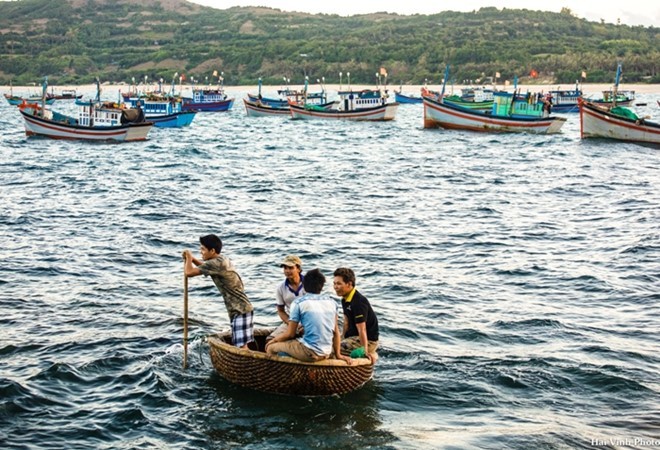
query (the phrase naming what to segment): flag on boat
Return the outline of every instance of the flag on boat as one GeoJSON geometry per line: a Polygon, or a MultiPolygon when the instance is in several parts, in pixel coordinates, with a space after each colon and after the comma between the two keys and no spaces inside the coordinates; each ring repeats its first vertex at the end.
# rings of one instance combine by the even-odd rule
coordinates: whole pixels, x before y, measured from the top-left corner
{"type": "Polygon", "coordinates": [[[388,74],[387,73],[386,69],[383,67],[381,67],[380,70],[380,75],[382,75],[386,77],[387,77],[388,74]]]}
{"type": "Polygon", "coordinates": [[[214,70],[213,72],[213,76],[218,76],[218,74],[217,70],[214,70]]]}
{"type": "Polygon", "coordinates": [[[530,73],[530,76],[533,78],[537,78],[538,76],[538,72],[536,70],[532,69],[530,73]]]}
{"type": "Polygon", "coordinates": [[[587,74],[586,71],[582,71],[581,76],[584,80],[585,79],[587,78],[587,74]]]}
{"type": "Polygon", "coordinates": [[[501,76],[500,72],[496,72],[495,77],[496,78],[500,78],[501,76]]]}

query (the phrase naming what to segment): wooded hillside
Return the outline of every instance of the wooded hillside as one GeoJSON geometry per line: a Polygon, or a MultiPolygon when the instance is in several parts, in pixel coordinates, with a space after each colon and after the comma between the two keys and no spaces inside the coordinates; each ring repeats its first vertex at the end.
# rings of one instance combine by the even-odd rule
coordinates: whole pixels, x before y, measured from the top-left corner
{"type": "Polygon", "coordinates": [[[448,12],[432,15],[402,15],[382,13],[348,17],[294,13],[265,8],[236,8],[218,10],[178,0],[22,0],[0,3],[0,83],[26,84],[39,81],[46,74],[54,84],[90,83],[97,76],[104,81],[130,81],[132,77],[170,80],[175,72],[203,80],[215,71],[223,71],[226,85],[255,84],[259,76],[268,84],[280,84],[283,76],[300,85],[306,72],[312,80],[324,76],[327,82],[338,82],[338,72],[350,72],[353,83],[373,84],[379,67],[387,68],[390,84],[440,82],[446,64],[452,64],[452,78],[458,82],[481,79],[499,72],[502,80],[528,76],[535,70],[539,82],[572,83],[585,71],[589,82],[612,82],[617,61],[623,62],[625,82],[660,83],[660,28],[599,23],[577,18],[567,9],[557,13],[523,10],[484,8],[470,13],[448,12]]]}

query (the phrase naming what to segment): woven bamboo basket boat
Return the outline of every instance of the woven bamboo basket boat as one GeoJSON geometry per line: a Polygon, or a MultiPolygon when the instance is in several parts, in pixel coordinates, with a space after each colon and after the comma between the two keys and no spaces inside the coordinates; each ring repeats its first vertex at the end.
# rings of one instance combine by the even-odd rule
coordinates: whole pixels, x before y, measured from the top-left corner
{"type": "Polygon", "coordinates": [[[349,366],[344,360],[329,359],[312,363],[303,362],[288,356],[267,355],[264,351],[266,338],[273,329],[255,329],[254,334],[257,350],[240,349],[231,345],[231,332],[222,333],[208,337],[211,359],[218,374],[233,383],[265,392],[303,396],[325,396],[350,392],[362,386],[373,377],[373,364],[366,358],[353,359],[353,363],[349,366]]]}

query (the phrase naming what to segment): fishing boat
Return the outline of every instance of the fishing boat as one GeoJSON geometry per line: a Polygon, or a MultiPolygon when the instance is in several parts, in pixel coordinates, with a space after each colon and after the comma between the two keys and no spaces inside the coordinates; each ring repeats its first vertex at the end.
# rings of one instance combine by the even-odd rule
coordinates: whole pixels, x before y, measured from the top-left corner
{"type": "Polygon", "coordinates": [[[338,94],[340,99],[338,107],[326,109],[311,105],[301,106],[292,101],[289,101],[292,118],[297,119],[339,119],[363,121],[389,121],[395,118],[399,103],[395,102],[387,102],[388,95],[387,92],[379,89],[366,89],[361,91],[353,90],[339,91],[338,94]]]}
{"type": "Polygon", "coordinates": [[[55,98],[48,96],[45,99],[45,100],[38,96],[34,96],[26,97],[16,96],[8,94],[4,94],[7,101],[10,105],[16,106],[20,105],[24,103],[40,103],[44,101],[48,105],[52,105],[56,100],[55,98]]]}
{"type": "Polygon", "coordinates": [[[182,98],[174,96],[165,96],[161,94],[149,94],[151,95],[124,97],[127,105],[132,108],[141,108],[144,112],[146,120],[153,122],[156,127],[182,127],[189,126],[192,122],[197,112],[195,111],[183,111],[182,106],[182,98]]]}
{"type": "Polygon", "coordinates": [[[219,76],[215,70],[212,76],[218,76],[218,84],[214,90],[208,86],[203,88],[192,88],[192,97],[183,97],[182,110],[187,111],[212,112],[224,112],[231,109],[234,102],[234,98],[229,98],[224,89],[224,71],[219,76]]]}
{"type": "Polygon", "coordinates": [[[590,102],[601,106],[610,107],[618,105],[621,106],[631,106],[635,98],[635,90],[621,90],[621,91],[612,89],[614,90],[608,90],[602,91],[602,98],[600,99],[591,100],[590,102]]]}
{"type": "Polygon", "coordinates": [[[271,117],[275,116],[286,117],[290,117],[291,113],[288,104],[284,107],[273,106],[267,103],[262,103],[260,100],[254,101],[247,99],[243,99],[247,116],[254,117],[271,117]]]}
{"type": "Polygon", "coordinates": [[[492,109],[494,98],[493,93],[496,92],[492,89],[470,87],[461,90],[461,95],[447,95],[441,96],[441,92],[429,90],[424,86],[421,91],[422,93],[422,97],[430,97],[438,100],[441,98],[444,103],[474,110],[483,110],[483,111],[492,109]]]}
{"type": "Polygon", "coordinates": [[[330,359],[309,363],[286,356],[268,355],[265,351],[265,342],[272,329],[254,329],[254,335],[256,347],[252,349],[242,349],[231,345],[231,332],[209,336],[207,340],[213,366],[218,374],[232,383],[264,392],[300,396],[328,396],[348,393],[361,387],[372,378],[374,366],[368,358],[355,358],[350,366],[344,360],[330,359]]]}
{"type": "Polygon", "coordinates": [[[543,101],[542,96],[529,93],[522,95],[516,92],[517,76],[514,82],[514,92],[510,93],[501,91],[493,92],[494,102],[491,111],[482,111],[470,109],[445,102],[444,96],[445,86],[449,76],[449,66],[447,64],[442,89],[439,95],[423,96],[424,108],[424,128],[438,128],[490,132],[524,132],[540,134],[557,133],[566,121],[566,118],[555,117],[549,116],[549,104],[543,101]]]}
{"type": "Polygon", "coordinates": [[[466,130],[488,132],[525,132],[541,134],[550,133],[557,133],[566,121],[566,118],[549,116],[547,105],[533,100],[536,96],[529,97],[507,92],[496,92],[495,100],[491,111],[482,111],[465,108],[430,97],[424,97],[424,127],[466,130]]]}
{"type": "Polygon", "coordinates": [[[217,112],[222,112],[230,110],[234,102],[234,98],[229,98],[223,89],[193,89],[191,98],[184,97],[182,107],[184,111],[217,112]]]}
{"type": "MultiPolygon", "coordinates": [[[[29,103],[25,102],[18,106],[23,119],[27,136],[41,136],[56,139],[70,139],[96,141],[134,141],[145,140],[154,123],[145,121],[141,110],[123,108],[122,106],[116,103],[91,103],[79,106],[79,112],[77,118],[62,114],[47,108],[45,102],[40,103],[29,103]]],[[[45,98],[47,87],[47,81],[43,82],[43,97],[45,98]]]]}
{"type": "Polygon", "coordinates": [[[55,112],[38,104],[31,104],[27,102],[18,106],[24,119],[26,136],[40,136],[57,139],[69,139],[99,141],[136,141],[145,140],[154,123],[145,121],[138,111],[133,109],[125,109],[116,104],[97,104],[91,103],[86,106],[80,106],[79,117],[75,118],[55,112]]]}
{"type": "Polygon", "coordinates": [[[285,77],[284,79],[287,84],[286,87],[277,91],[278,98],[266,97],[262,96],[262,79],[258,78],[258,94],[252,94],[248,93],[248,101],[259,104],[265,107],[270,107],[289,110],[289,99],[300,105],[314,105],[327,109],[337,105],[335,102],[329,102],[326,89],[324,85],[325,77],[316,80],[321,86],[321,91],[310,92],[308,88],[309,80],[307,76],[305,78],[305,87],[301,90],[293,89],[288,86],[288,81],[285,77]]]}
{"type": "Polygon", "coordinates": [[[576,82],[575,89],[561,90],[552,90],[548,92],[548,101],[550,101],[552,105],[552,111],[558,113],[571,113],[578,112],[578,100],[584,95],[576,82]]]}
{"type": "Polygon", "coordinates": [[[309,92],[305,95],[303,90],[288,89],[282,89],[277,91],[279,98],[267,97],[260,97],[260,94],[248,94],[248,100],[252,102],[260,102],[264,105],[281,108],[288,108],[289,100],[293,100],[297,103],[300,103],[303,97],[306,97],[306,104],[321,106],[327,106],[328,102],[325,90],[318,92],[309,92]]]}
{"type": "Polygon", "coordinates": [[[608,108],[592,102],[581,100],[579,104],[580,120],[580,133],[582,139],[589,138],[603,138],[636,143],[651,144],[660,148],[660,124],[637,116],[633,111],[625,107],[619,106],[608,108]]]}
{"type": "Polygon", "coordinates": [[[66,90],[62,90],[59,94],[56,94],[51,87],[51,92],[49,95],[53,98],[57,100],[71,100],[80,99],[82,98],[82,94],[77,94],[77,91],[75,90],[70,89],[66,90]]]}
{"type": "Polygon", "coordinates": [[[496,88],[478,87],[471,86],[461,89],[461,93],[460,98],[465,102],[473,102],[477,103],[484,102],[494,102],[494,92],[496,92],[496,88]]]}
{"type": "Polygon", "coordinates": [[[403,94],[402,84],[401,84],[398,91],[394,89],[395,97],[395,102],[402,104],[422,104],[422,97],[414,94],[403,94]]]}
{"type": "Polygon", "coordinates": [[[417,104],[422,103],[422,98],[413,94],[404,94],[400,92],[396,91],[395,92],[395,100],[397,103],[404,104],[417,104]]]}
{"type": "MultiPolygon", "coordinates": [[[[157,90],[149,91],[139,92],[138,87],[135,83],[135,79],[132,79],[133,83],[127,92],[123,92],[120,94],[125,104],[129,107],[143,110],[145,117],[148,121],[153,122],[156,127],[163,128],[182,127],[189,126],[198,112],[194,110],[183,110],[183,100],[181,95],[176,94],[175,85],[178,76],[178,72],[173,75],[169,91],[165,93],[162,77],[158,82],[157,90]]],[[[178,79],[182,81],[182,77],[178,79]]]]}

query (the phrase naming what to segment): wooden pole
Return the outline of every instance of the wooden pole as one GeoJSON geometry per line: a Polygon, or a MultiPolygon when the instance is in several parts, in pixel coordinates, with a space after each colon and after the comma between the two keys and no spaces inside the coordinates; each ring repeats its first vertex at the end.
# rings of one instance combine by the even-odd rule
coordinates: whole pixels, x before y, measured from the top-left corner
{"type": "Polygon", "coordinates": [[[185,272],[185,261],[184,263],[184,275],[183,273],[184,281],[184,302],[183,306],[184,310],[183,323],[183,343],[184,347],[183,356],[183,369],[187,369],[187,359],[188,337],[188,278],[185,272]]]}

